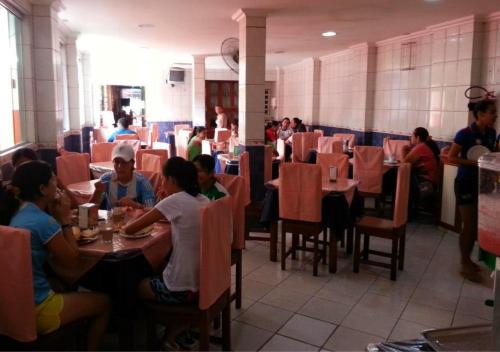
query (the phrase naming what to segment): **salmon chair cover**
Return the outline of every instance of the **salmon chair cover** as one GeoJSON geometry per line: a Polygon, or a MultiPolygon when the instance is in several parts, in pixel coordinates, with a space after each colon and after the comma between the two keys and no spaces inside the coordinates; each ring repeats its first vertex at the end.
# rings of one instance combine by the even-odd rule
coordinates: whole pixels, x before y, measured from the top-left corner
{"type": "Polygon", "coordinates": [[[268,182],[268,181],[272,180],[272,166],[273,160],[272,161],[273,154],[273,147],[269,145],[265,145],[264,148],[264,183],[268,182]]]}
{"type": "Polygon", "coordinates": [[[91,158],[92,162],[102,162],[111,161],[112,157],[112,151],[113,149],[116,145],[116,143],[110,143],[104,142],[106,143],[95,143],[91,145],[91,158]]]}
{"type": "Polygon", "coordinates": [[[410,145],[410,141],[408,140],[395,140],[388,138],[384,138],[383,143],[384,155],[386,159],[390,159],[390,155],[394,155],[396,159],[397,160],[402,161],[404,158],[403,152],[405,147],[409,147],[410,145]]]}
{"type": "Polygon", "coordinates": [[[187,124],[179,124],[174,126],[174,133],[176,137],[182,129],[183,130],[186,129],[191,130],[191,126],[187,124]]]}
{"type": "Polygon", "coordinates": [[[323,137],[324,135],[324,131],[320,129],[314,129],[313,132],[319,134],[320,137],[323,137]]]}
{"type": "Polygon", "coordinates": [[[205,139],[206,140],[202,140],[202,154],[211,155],[212,155],[211,150],[211,143],[210,141],[205,139]]]}
{"type": "Polygon", "coordinates": [[[90,171],[89,166],[90,158],[89,154],[85,153],[81,154],[79,153],[77,154],[70,154],[61,156],[56,158],[57,175],[59,179],[66,186],[72,184],[90,180],[90,171]]]}
{"type": "Polygon", "coordinates": [[[35,301],[33,288],[31,242],[31,235],[29,231],[12,227],[0,226],[0,265],[2,272],[0,276],[0,335],[5,335],[22,342],[35,341],[37,337],[36,322],[35,301]]]}
{"type": "Polygon", "coordinates": [[[321,168],[319,165],[302,163],[298,164],[289,163],[281,164],[279,178],[279,216],[284,219],[313,222],[321,222],[322,182],[321,168]]]}
{"type": "Polygon", "coordinates": [[[116,141],[133,140],[140,140],[140,137],[136,134],[123,134],[119,135],[116,135],[115,138],[116,141]]]}
{"type": "Polygon", "coordinates": [[[245,240],[244,236],[245,228],[245,182],[242,176],[223,174],[217,174],[216,177],[219,182],[225,187],[231,196],[232,202],[233,228],[234,232],[232,244],[232,248],[237,249],[243,249],[245,246],[245,240]]]}
{"type": "Polygon", "coordinates": [[[231,135],[231,131],[226,128],[216,128],[215,131],[214,136],[214,140],[216,143],[228,141],[231,135]]]}
{"type": "Polygon", "coordinates": [[[149,181],[156,195],[162,190],[163,181],[163,177],[161,172],[156,172],[144,170],[138,170],[137,172],[141,174],[146,177],[149,181]]]}
{"type": "Polygon", "coordinates": [[[285,160],[285,141],[281,139],[278,139],[276,142],[276,147],[279,157],[280,160],[285,160]]]}
{"type": "Polygon", "coordinates": [[[153,143],[158,142],[159,136],[159,126],[157,123],[153,123],[151,124],[150,125],[150,145],[153,146],[153,143]]]}
{"type": "Polygon", "coordinates": [[[323,178],[329,178],[329,170],[330,166],[337,166],[338,175],[337,173],[338,178],[348,178],[349,160],[348,156],[342,153],[317,153],[316,164],[321,165],[322,175],[323,178]]]}
{"type": "Polygon", "coordinates": [[[141,141],[137,139],[127,139],[123,140],[117,140],[117,143],[119,143],[131,145],[134,150],[134,153],[137,154],[137,153],[141,148],[141,141]]]}
{"type": "Polygon", "coordinates": [[[160,165],[161,167],[168,159],[168,151],[164,149],[141,149],[136,153],[136,157],[135,164],[136,168],[140,170],[146,170],[146,168],[143,168],[143,156],[147,154],[159,156],[161,158],[160,165]]]}
{"type": "Polygon", "coordinates": [[[398,228],[406,224],[407,220],[408,209],[409,191],[410,185],[411,163],[404,163],[399,166],[398,170],[396,192],[395,199],[394,214],[393,216],[394,228],[398,228]]]}
{"type": "Polygon", "coordinates": [[[227,196],[211,202],[200,210],[201,215],[200,224],[200,277],[199,308],[203,310],[207,309],[218,300],[223,293],[230,289],[231,283],[231,242],[233,230],[232,225],[232,218],[231,197],[227,196]]]}
{"type": "Polygon", "coordinates": [[[141,170],[148,171],[157,172],[161,172],[162,168],[162,157],[158,155],[150,154],[144,154],[142,157],[142,165],[141,170]]]}
{"type": "Polygon", "coordinates": [[[348,140],[349,140],[348,144],[349,148],[353,148],[355,145],[355,135],[353,134],[346,134],[340,133],[336,133],[332,136],[335,137],[340,138],[343,140],[347,139],[348,140]]]}
{"type": "Polygon", "coordinates": [[[177,156],[179,156],[187,160],[188,158],[188,144],[191,137],[192,131],[189,129],[182,129],[175,138],[176,150],[177,156]]]}
{"type": "Polygon", "coordinates": [[[150,128],[148,127],[134,126],[130,126],[130,130],[131,129],[136,132],[141,142],[146,143],[149,147],[151,144],[150,139],[150,128]]]}
{"type": "Polygon", "coordinates": [[[292,135],[292,162],[306,162],[308,157],[311,150],[317,148],[318,144],[319,135],[313,132],[304,132],[300,133],[296,133],[292,135]]]}
{"type": "Polygon", "coordinates": [[[250,204],[251,200],[251,186],[250,171],[249,154],[248,152],[244,152],[240,155],[239,166],[239,176],[243,177],[245,181],[245,205],[246,205],[250,204]]]}
{"type": "Polygon", "coordinates": [[[367,146],[356,146],[354,149],[353,179],[359,181],[358,189],[360,192],[373,193],[378,194],[382,192],[383,164],[384,156],[383,147],[367,146]]]}
{"type": "Polygon", "coordinates": [[[318,142],[318,152],[321,153],[343,153],[343,147],[342,140],[335,137],[319,137],[318,142]]]}

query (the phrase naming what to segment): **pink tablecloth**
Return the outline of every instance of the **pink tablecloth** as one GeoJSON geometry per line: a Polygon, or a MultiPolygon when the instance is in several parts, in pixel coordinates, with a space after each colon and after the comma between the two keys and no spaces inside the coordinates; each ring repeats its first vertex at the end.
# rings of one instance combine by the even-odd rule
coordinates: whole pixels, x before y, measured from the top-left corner
{"type": "Polygon", "coordinates": [[[171,240],[171,229],[169,224],[163,223],[156,223],[150,236],[137,239],[128,239],[116,234],[113,237],[113,243],[103,243],[100,236],[96,241],[85,245],[79,246],[80,254],[79,263],[77,268],[67,268],[58,266],[56,263],[50,263],[57,274],[68,283],[74,283],[102,259],[106,255],[129,250],[140,249],[154,270],[159,270],[163,263],[165,257],[172,247],[171,240]]]}

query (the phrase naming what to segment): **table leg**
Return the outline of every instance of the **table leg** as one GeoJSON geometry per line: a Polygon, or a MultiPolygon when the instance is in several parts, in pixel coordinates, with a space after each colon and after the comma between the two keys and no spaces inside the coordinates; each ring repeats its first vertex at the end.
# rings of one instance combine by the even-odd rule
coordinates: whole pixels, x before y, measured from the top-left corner
{"type": "Polygon", "coordinates": [[[329,251],[329,263],[328,261],[329,268],[329,272],[332,273],[336,273],[337,269],[337,243],[336,234],[334,230],[330,228],[330,232],[329,251]]]}
{"type": "Polygon", "coordinates": [[[278,231],[278,222],[276,219],[275,221],[271,221],[270,226],[270,261],[276,262],[277,260],[277,251],[278,231]]]}

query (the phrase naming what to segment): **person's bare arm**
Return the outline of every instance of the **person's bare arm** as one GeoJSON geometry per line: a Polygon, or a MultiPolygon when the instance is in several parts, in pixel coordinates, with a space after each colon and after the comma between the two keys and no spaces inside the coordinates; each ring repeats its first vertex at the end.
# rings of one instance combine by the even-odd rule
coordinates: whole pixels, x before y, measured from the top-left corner
{"type": "Polygon", "coordinates": [[[161,212],[154,208],[153,208],[140,217],[129,222],[122,230],[127,234],[133,234],[142,229],[156,222],[165,218],[161,212]]]}
{"type": "Polygon", "coordinates": [[[462,148],[459,144],[453,143],[450,149],[448,156],[450,162],[466,166],[476,166],[477,162],[473,160],[469,160],[459,157],[459,154],[462,148]]]}
{"type": "Polygon", "coordinates": [[[410,152],[403,158],[403,162],[406,163],[410,163],[413,165],[417,163],[419,161],[420,157],[414,153],[410,152]]]}

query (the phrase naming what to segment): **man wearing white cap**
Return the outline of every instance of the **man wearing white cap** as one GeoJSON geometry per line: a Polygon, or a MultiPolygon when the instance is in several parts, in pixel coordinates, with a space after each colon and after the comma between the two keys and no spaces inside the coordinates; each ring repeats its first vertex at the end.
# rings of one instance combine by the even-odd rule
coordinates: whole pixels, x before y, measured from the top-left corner
{"type": "Polygon", "coordinates": [[[135,154],[132,146],[125,144],[119,144],[112,150],[112,159],[115,171],[106,173],[102,175],[100,180],[95,185],[95,191],[91,201],[98,204],[102,203],[103,195],[106,200],[106,205],[108,209],[118,206],[127,206],[135,208],[154,207],[155,199],[154,191],[149,181],[141,174],[134,171],[134,160],[135,154]]]}

